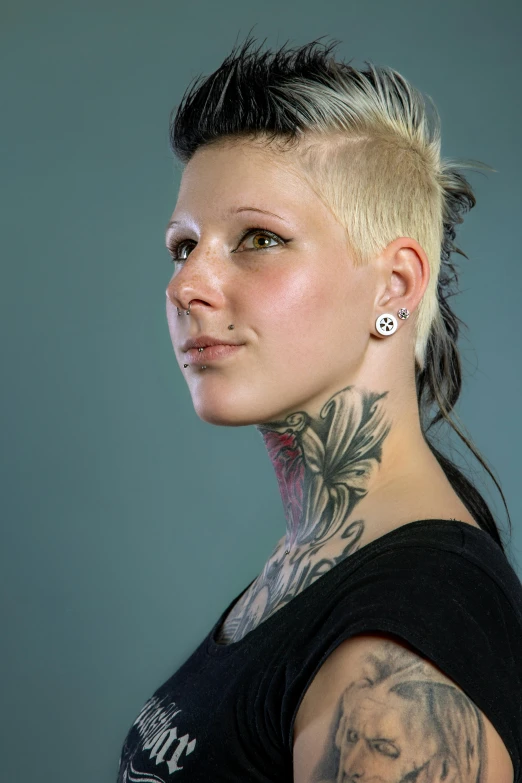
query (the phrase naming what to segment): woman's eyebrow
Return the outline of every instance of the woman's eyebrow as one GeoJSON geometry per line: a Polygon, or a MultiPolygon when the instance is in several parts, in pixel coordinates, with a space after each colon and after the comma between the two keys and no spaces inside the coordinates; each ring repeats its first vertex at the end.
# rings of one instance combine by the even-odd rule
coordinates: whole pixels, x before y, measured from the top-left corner
{"type": "Polygon", "coordinates": [[[242,206],[234,210],[230,210],[231,212],[235,212],[237,213],[245,211],[254,211],[273,216],[283,221],[284,222],[288,222],[286,219],[277,214],[270,211],[261,209],[259,208],[246,206],[242,206]]]}
{"type": "MultiPolygon", "coordinates": [[[[226,214],[230,214],[239,213],[245,211],[251,211],[258,212],[264,214],[270,215],[279,219],[286,223],[289,223],[286,219],[277,214],[270,211],[255,207],[249,206],[243,206],[236,208],[231,208],[226,214]]],[[[166,227],[167,232],[172,226],[180,224],[183,221],[177,220],[171,220],[166,227]]]]}

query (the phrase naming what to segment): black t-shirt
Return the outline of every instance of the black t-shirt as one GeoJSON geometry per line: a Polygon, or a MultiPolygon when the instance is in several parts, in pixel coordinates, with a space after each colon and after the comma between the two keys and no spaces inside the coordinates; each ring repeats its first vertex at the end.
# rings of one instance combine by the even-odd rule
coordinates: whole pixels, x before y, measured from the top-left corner
{"type": "Polygon", "coordinates": [[[327,657],[341,642],[356,634],[373,631],[390,633],[407,642],[436,665],[459,686],[492,723],[506,745],[513,763],[516,783],[522,783],[522,584],[502,551],[488,533],[458,520],[420,520],[401,526],[372,541],[330,569],[237,642],[225,645],[215,642],[217,632],[231,608],[250,585],[230,603],[203,641],[184,663],[148,700],[127,735],[121,754],[118,783],[210,783],[292,783],[293,722],[306,689],[327,657]]]}

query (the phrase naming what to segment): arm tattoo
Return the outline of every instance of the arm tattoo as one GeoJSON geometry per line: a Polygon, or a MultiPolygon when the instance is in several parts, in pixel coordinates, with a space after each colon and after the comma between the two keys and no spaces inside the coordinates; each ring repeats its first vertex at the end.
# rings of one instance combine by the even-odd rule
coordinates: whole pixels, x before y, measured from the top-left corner
{"type": "Polygon", "coordinates": [[[426,664],[425,660],[394,643],[382,642],[364,658],[354,672],[354,676],[342,693],[337,705],[323,753],[311,779],[311,783],[431,783],[486,783],[486,741],[483,721],[479,711],[465,694],[436,670],[426,664]]]}

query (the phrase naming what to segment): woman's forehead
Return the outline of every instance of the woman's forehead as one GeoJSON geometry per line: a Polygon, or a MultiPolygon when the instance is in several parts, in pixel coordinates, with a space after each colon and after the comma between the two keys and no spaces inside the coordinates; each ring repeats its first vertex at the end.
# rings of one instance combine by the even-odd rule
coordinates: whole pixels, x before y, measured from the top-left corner
{"type": "Polygon", "coordinates": [[[274,160],[259,149],[254,149],[250,155],[243,149],[210,148],[196,153],[183,172],[175,208],[171,217],[171,222],[183,222],[206,218],[225,219],[249,210],[260,212],[293,226],[300,218],[309,220],[311,214],[316,215],[321,203],[317,196],[304,180],[300,178],[292,166],[274,160]]]}

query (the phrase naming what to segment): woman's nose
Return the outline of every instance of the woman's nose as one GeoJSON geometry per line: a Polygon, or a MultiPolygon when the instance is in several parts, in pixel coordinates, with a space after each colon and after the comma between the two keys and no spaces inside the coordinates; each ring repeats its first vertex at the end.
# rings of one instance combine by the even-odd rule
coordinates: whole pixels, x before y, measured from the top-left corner
{"type": "Polygon", "coordinates": [[[192,251],[180,269],[172,277],[166,289],[166,297],[172,305],[185,310],[191,302],[218,307],[223,299],[223,293],[225,272],[224,267],[220,259],[210,257],[210,254],[192,251]]]}

